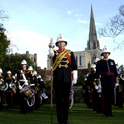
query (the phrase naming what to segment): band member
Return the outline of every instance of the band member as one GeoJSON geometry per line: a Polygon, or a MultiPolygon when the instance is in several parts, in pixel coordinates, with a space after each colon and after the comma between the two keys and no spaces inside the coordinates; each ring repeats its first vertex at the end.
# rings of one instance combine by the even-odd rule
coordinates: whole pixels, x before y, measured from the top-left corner
{"type": "MultiPolygon", "coordinates": [[[[22,70],[19,70],[17,74],[17,83],[20,91],[24,88],[22,87],[29,85],[28,82],[30,81],[32,84],[32,74],[30,73],[31,72],[26,69],[27,64],[26,60],[22,60],[21,64],[22,68],[22,70]]],[[[20,108],[21,114],[27,114],[27,109],[28,107],[27,102],[24,97],[24,96],[20,94],[20,108]]],[[[30,93],[28,91],[25,93],[30,93]]]]}
{"type": "Polygon", "coordinates": [[[100,59],[98,58],[97,57],[94,61],[95,66],[100,59]]]}
{"type": "Polygon", "coordinates": [[[14,82],[11,76],[11,71],[8,71],[7,74],[6,82],[7,82],[9,86],[7,92],[6,90],[7,98],[7,107],[9,108],[13,107],[13,92],[11,86],[12,83],[14,82]]]}
{"type": "Polygon", "coordinates": [[[17,82],[17,74],[16,72],[14,76],[15,76],[16,91],[15,98],[15,104],[18,105],[20,104],[19,95],[20,97],[19,90],[17,82]]]}
{"type": "Polygon", "coordinates": [[[33,81],[35,85],[35,109],[38,109],[39,107],[38,94],[38,84],[37,73],[38,72],[34,71],[33,76],[33,81]]]}
{"type": "Polygon", "coordinates": [[[64,124],[69,124],[68,120],[69,106],[69,100],[71,83],[75,84],[77,81],[77,66],[73,52],[69,50],[65,49],[66,44],[67,46],[67,41],[65,40],[63,36],[60,35],[57,39],[56,45],[59,49],[55,51],[51,47],[49,50],[49,56],[53,56],[53,80],[55,92],[56,102],[56,108],[58,120],[57,124],[66,123],[64,124]],[[73,71],[73,79],[72,81],[71,75],[71,71],[73,71]]]}
{"type": "Polygon", "coordinates": [[[16,104],[16,89],[17,85],[16,87],[16,81],[15,76],[12,76],[13,84],[12,85],[14,86],[11,86],[16,88],[13,88],[14,92],[13,97],[13,106],[17,105],[16,104]]]}
{"type": "Polygon", "coordinates": [[[123,96],[124,82],[124,65],[121,65],[120,68],[119,79],[119,83],[120,84],[116,83],[116,87],[118,88],[118,106],[119,108],[123,108],[123,96]]]}
{"type": "MultiPolygon", "coordinates": [[[[0,91],[0,111],[2,111],[3,107],[3,101],[5,92],[1,90],[0,91]]],[[[3,71],[2,70],[0,67],[0,89],[2,85],[6,83],[6,81],[5,77],[2,76],[3,71]]]]}
{"type": "Polygon", "coordinates": [[[115,79],[115,77],[117,82],[118,80],[117,72],[116,70],[116,66],[114,60],[108,58],[110,54],[110,52],[105,46],[102,51],[101,56],[103,56],[103,59],[99,60],[97,63],[96,68],[96,72],[99,83],[100,81],[101,83],[103,95],[103,99],[104,111],[103,109],[104,113],[104,117],[109,116],[115,116],[112,113],[112,99],[114,91],[115,79]],[[100,78],[99,75],[101,75],[101,81],[98,79],[100,78]]]}
{"type": "Polygon", "coordinates": [[[47,99],[48,97],[46,94],[46,87],[42,78],[40,74],[38,77],[38,80],[39,88],[41,92],[41,96],[43,99],[42,100],[42,104],[44,104],[44,99],[47,99]]]}
{"type": "MultiPolygon", "coordinates": [[[[33,83],[32,85],[29,79],[29,84],[31,87],[31,89],[35,90],[35,85],[33,79],[33,68],[34,67],[30,66],[28,68],[29,73],[32,75],[32,83],[33,83]]],[[[32,112],[34,110],[35,106],[35,103],[33,106],[29,107],[28,106],[28,111],[32,112]]]]}
{"type": "Polygon", "coordinates": [[[87,78],[88,80],[89,72],[86,76],[85,80],[84,84],[85,82],[85,86],[86,98],[86,104],[89,109],[89,94],[88,87],[88,83],[87,78]]]}
{"type": "Polygon", "coordinates": [[[88,102],[89,100],[88,107],[91,108],[92,107],[95,112],[96,109],[96,104],[95,97],[96,93],[93,86],[93,84],[94,80],[96,76],[95,72],[96,74],[95,70],[96,66],[95,64],[91,64],[91,73],[89,75],[87,80],[88,84],[88,90],[89,98],[88,102]]]}

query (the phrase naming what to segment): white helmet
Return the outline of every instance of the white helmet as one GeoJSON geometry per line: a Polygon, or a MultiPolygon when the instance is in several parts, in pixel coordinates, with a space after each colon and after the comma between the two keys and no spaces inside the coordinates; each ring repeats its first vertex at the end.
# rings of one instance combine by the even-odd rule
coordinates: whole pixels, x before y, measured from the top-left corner
{"type": "Polygon", "coordinates": [[[96,63],[101,59],[98,58],[97,57],[94,61],[94,63],[96,63]]]}
{"type": "Polygon", "coordinates": [[[3,73],[2,69],[0,67],[0,73],[3,73]]]}
{"type": "Polygon", "coordinates": [[[34,67],[30,66],[29,65],[28,70],[32,71],[30,70],[33,70],[33,68],[34,67]]]}
{"type": "Polygon", "coordinates": [[[59,37],[57,37],[57,42],[55,43],[57,47],[57,43],[61,41],[64,41],[66,44],[67,46],[67,42],[63,36],[61,36],[61,33],[59,37]]]}
{"type": "Polygon", "coordinates": [[[103,53],[107,53],[112,54],[110,52],[106,47],[106,45],[102,50],[101,56],[103,56],[103,53]]]}
{"type": "Polygon", "coordinates": [[[34,71],[33,75],[38,74],[36,73],[38,72],[34,71]]]}
{"type": "Polygon", "coordinates": [[[41,78],[41,74],[40,76],[39,74],[37,78],[41,78]]]}
{"type": "Polygon", "coordinates": [[[26,60],[22,60],[21,62],[22,66],[23,64],[27,65],[27,61],[26,60]]]}
{"type": "Polygon", "coordinates": [[[11,71],[8,71],[7,74],[11,74],[11,71]]]}
{"type": "Polygon", "coordinates": [[[96,68],[96,65],[95,64],[91,64],[91,68],[96,68]]]}

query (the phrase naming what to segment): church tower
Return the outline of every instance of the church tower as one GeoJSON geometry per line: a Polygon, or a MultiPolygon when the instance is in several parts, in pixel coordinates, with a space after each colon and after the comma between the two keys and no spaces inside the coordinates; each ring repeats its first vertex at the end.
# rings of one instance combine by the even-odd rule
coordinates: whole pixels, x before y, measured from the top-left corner
{"type": "Polygon", "coordinates": [[[91,11],[90,24],[89,38],[89,39],[87,43],[87,49],[89,50],[96,49],[96,48],[100,49],[99,41],[97,39],[97,35],[96,30],[94,17],[93,13],[92,4],[91,6],[91,11]]]}
{"type": "Polygon", "coordinates": [[[86,47],[85,51],[91,54],[91,60],[92,64],[94,60],[96,58],[101,58],[101,54],[100,56],[101,53],[99,41],[98,42],[97,36],[95,23],[93,11],[92,6],[91,4],[91,10],[90,21],[89,36],[89,40],[87,42],[87,49],[86,47]]]}

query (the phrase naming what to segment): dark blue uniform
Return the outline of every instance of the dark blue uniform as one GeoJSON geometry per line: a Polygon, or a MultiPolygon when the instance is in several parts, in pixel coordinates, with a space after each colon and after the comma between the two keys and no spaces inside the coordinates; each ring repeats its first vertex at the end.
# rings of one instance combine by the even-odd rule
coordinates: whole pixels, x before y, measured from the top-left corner
{"type": "MultiPolygon", "coordinates": [[[[0,91],[0,111],[2,111],[3,107],[3,102],[5,91],[0,91]]],[[[3,84],[7,83],[6,82],[6,81],[5,77],[1,75],[0,77],[0,81],[1,79],[4,80],[3,84]]]]}
{"type": "MultiPolygon", "coordinates": [[[[22,95],[20,94],[19,98],[20,96],[20,108],[21,114],[26,114],[27,112],[27,110],[28,106],[26,101],[22,95]]],[[[17,82],[18,86],[21,85],[21,86],[26,82],[22,81],[19,81],[23,79],[23,77],[21,71],[18,71],[17,76],[17,82]]],[[[30,81],[31,84],[33,80],[32,79],[32,73],[31,75],[30,71],[27,70],[23,70],[23,72],[27,80],[31,80],[30,81]]]]}
{"type": "MultiPolygon", "coordinates": [[[[73,52],[68,53],[70,54],[64,56],[64,57],[58,65],[56,69],[54,70],[53,75],[53,81],[55,90],[56,104],[57,113],[58,121],[60,124],[63,120],[64,123],[66,123],[68,119],[69,107],[69,100],[71,85],[72,80],[71,75],[71,70],[77,70],[77,66],[75,58],[73,52]]],[[[56,58],[63,50],[57,50],[59,51],[55,51],[55,53],[53,57],[53,63],[55,62],[56,58]]]]}
{"type": "Polygon", "coordinates": [[[112,99],[114,90],[115,80],[115,79],[117,76],[116,66],[114,60],[108,59],[109,60],[105,60],[101,59],[103,60],[98,61],[96,67],[96,71],[97,77],[98,79],[101,74],[101,83],[103,95],[103,99],[104,111],[104,115],[108,116],[109,114],[111,117],[112,113],[112,99]]]}
{"type": "MultiPolygon", "coordinates": [[[[11,88],[9,86],[7,91],[6,90],[7,100],[7,107],[9,108],[13,107],[13,92],[11,88]]],[[[8,84],[9,85],[9,84],[14,82],[14,81],[11,77],[7,77],[6,80],[6,81],[8,84]]]]}

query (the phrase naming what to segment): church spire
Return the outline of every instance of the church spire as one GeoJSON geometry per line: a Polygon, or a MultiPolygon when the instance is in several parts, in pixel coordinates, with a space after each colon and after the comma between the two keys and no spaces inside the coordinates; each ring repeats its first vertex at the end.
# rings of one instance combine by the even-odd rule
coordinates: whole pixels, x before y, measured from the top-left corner
{"type": "Polygon", "coordinates": [[[91,12],[90,21],[90,25],[89,38],[87,45],[87,49],[94,49],[98,48],[99,50],[99,41],[97,39],[97,35],[96,30],[94,17],[93,13],[92,4],[91,7],[91,12]]]}

